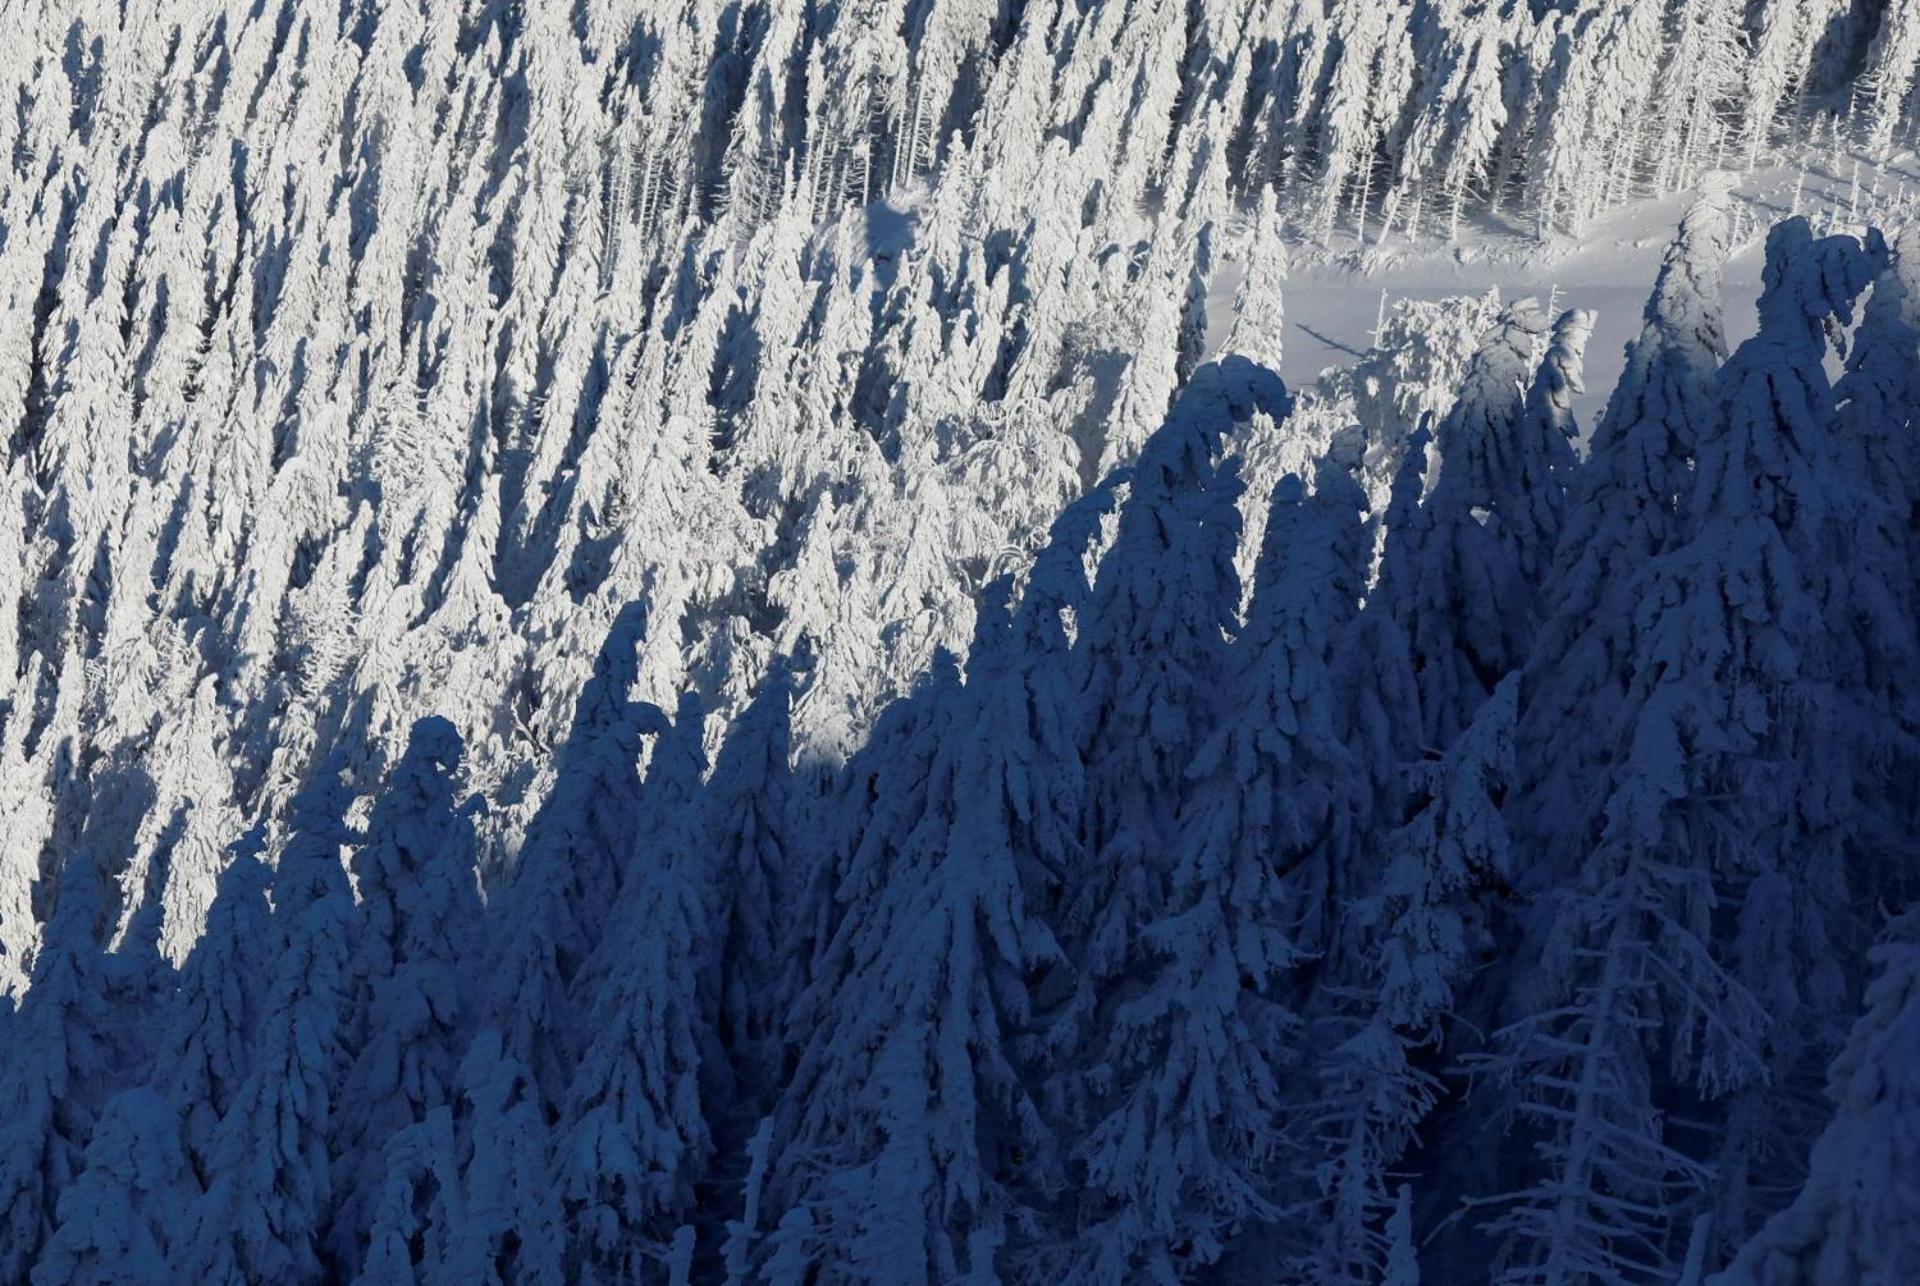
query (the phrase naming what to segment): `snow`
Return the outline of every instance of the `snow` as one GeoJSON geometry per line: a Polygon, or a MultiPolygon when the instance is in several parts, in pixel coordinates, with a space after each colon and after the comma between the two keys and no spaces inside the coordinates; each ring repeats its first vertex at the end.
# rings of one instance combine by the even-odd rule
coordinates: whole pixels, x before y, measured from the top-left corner
{"type": "Polygon", "coordinates": [[[1920,0],[683,0],[7,0],[0,76],[0,1277],[9,1282],[862,1284],[1188,1281],[1829,1284],[1915,1277],[1920,783],[1920,96],[1920,0]]]}
{"type": "MultiPolygon", "coordinates": [[[[1328,368],[1347,367],[1371,346],[1384,291],[1388,299],[1436,300],[1497,289],[1506,301],[1528,298],[1594,311],[1595,328],[1587,350],[1585,390],[1573,403],[1584,434],[1590,430],[1623,368],[1625,346],[1639,331],[1645,296],[1673,228],[1698,194],[1726,183],[1746,233],[1730,256],[1724,273],[1728,342],[1734,346],[1752,334],[1757,323],[1750,305],[1759,298],[1765,226],[1796,208],[1817,221],[1831,216],[1835,228],[1863,229],[1873,213],[1901,210],[1920,198],[1920,155],[1904,152],[1881,166],[1823,152],[1808,156],[1806,169],[1776,164],[1738,174],[1724,173],[1670,196],[1633,201],[1598,219],[1577,237],[1558,233],[1544,246],[1527,230],[1506,221],[1477,220],[1458,244],[1386,245],[1295,246],[1286,282],[1287,320],[1280,374],[1291,388],[1309,387],[1328,368]],[[1864,184],[1878,188],[1870,199],[1853,200],[1852,162],[1866,164],[1864,184]]],[[[1218,352],[1232,326],[1239,267],[1231,258],[1213,282],[1209,297],[1209,352],[1218,352]]]]}

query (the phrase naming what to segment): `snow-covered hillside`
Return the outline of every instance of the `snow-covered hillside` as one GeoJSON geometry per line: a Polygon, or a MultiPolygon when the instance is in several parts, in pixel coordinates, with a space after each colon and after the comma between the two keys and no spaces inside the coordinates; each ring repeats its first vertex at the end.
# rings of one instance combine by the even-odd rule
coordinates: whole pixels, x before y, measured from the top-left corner
{"type": "Polygon", "coordinates": [[[1898,1281],[1914,1276],[1908,974],[1916,855],[1915,569],[1920,6],[1905,0],[157,0],[0,0],[0,1239],[1,1281],[1414,1281],[1898,1281]]]}

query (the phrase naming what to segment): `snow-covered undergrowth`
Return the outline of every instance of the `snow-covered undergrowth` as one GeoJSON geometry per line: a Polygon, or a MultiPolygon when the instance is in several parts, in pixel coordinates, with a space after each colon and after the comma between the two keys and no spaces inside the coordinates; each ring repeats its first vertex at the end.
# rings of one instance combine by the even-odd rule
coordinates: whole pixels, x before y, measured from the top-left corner
{"type": "Polygon", "coordinates": [[[662,0],[15,0],[0,8],[0,699],[0,1281],[1416,1281],[1905,1281],[1916,1258],[1916,628],[1916,78],[1920,9],[1906,0],[662,0]]]}

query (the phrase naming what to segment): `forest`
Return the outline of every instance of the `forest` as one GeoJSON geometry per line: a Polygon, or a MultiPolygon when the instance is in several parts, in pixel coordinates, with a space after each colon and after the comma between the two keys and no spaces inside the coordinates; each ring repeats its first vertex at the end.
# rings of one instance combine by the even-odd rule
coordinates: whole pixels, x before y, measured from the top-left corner
{"type": "Polygon", "coordinates": [[[1897,1286],[1920,1276],[1920,5],[1910,0],[176,0],[0,0],[0,766],[0,1283],[1450,1283],[1897,1286]],[[1553,275],[1583,252],[1645,299],[1635,318],[1604,318],[1553,275]],[[1383,293],[1365,338],[1338,317],[1329,281],[1383,293]],[[1306,378],[1281,373],[1304,335],[1343,360],[1306,378]]]}

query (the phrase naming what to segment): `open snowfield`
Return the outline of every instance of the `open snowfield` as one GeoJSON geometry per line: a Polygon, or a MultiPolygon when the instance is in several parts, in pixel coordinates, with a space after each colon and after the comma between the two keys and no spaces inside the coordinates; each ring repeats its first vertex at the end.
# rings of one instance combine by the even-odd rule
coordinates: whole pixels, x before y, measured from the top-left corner
{"type": "MultiPolygon", "coordinates": [[[[1686,193],[1637,201],[1597,220],[1579,236],[1559,232],[1546,245],[1509,221],[1481,218],[1459,244],[1407,243],[1405,238],[1296,249],[1285,293],[1287,318],[1282,375],[1290,388],[1307,387],[1328,367],[1348,366],[1369,346],[1385,292],[1388,302],[1399,298],[1436,299],[1497,289],[1508,302],[1529,297],[1594,311],[1596,320],[1585,363],[1584,390],[1574,402],[1584,433],[1590,430],[1620,374],[1626,343],[1639,333],[1647,294],[1673,230],[1704,184],[1686,193]]],[[[1862,230],[1868,223],[1899,227],[1920,191],[1915,155],[1905,152],[1881,166],[1859,159],[1859,194],[1853,194],[1854,157],[1810,156],[1806,168],[1776,164],[1742,173],[1724,172],[1744,233],[1725,267],[1726,331],[1730,348],[1754,332],[1766,227],[1791,213],[1805,214],[1818,230],[1862,230]]],[[[1223,270],[1210,293],[1209,340],[1219,343],[1230,329],[1237,274],[1223,270]]]]}

